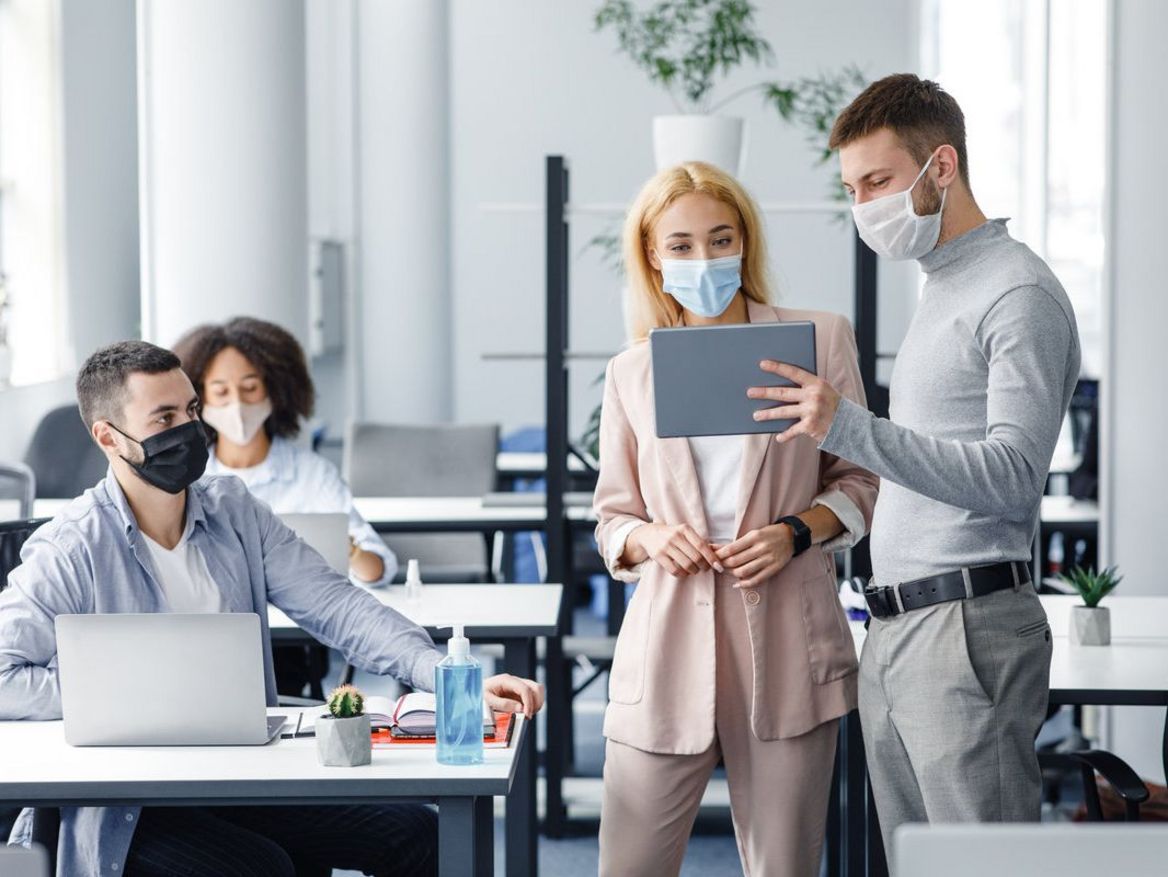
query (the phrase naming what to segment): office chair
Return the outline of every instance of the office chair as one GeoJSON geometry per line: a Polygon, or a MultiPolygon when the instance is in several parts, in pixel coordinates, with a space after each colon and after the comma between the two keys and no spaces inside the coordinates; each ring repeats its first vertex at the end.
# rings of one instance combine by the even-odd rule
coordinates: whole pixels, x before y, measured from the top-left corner
{"type": "MultiPolygon", "coordinates": [[[[498,459],[499,425],[456,425],[414,426],[370,423],[350,423],[344,447],[344,473],[354,496],[443,497],[482,497],[496,488],[498,459]]],[[[490,540],[474,534],[397,535],[385,540],[398,557],[403,569],[411,557],[419,560],[423,578],[433,581],[490,581],[490,540]]]]}
{"type": "Polygon", "coordinates": [[[52,410],[45,415],[37,426],[25,456],[25,463],[34,471],[36,478],[37,498],[55,498],[72,499],[92,487],[106,475],[108,461],[93,441],[81,418],[78,405],[67,405],[52,410]]]}
{"type": "Polygon", "coordinates": [[[36,495],[36,478],[32,469],[22,463],[8,463],[0,462],[0,499],[15,499],[19,501],[18,518],[23,519],[31,518],[33,511],[33,506],[36,495]]]}
{"type": "Polygon", "coordinates": [[[1123,803],[1124,811],[1123,821],[1138,822],[1140,818],[1140,806],[1149,799],[1149,790],[1132,768],[1124,761],[1112,753],[1101,750],[1086,750],[1063,752],[1039,750],[1038,759],[1045,778],[1061,785],[1062,778],[1068,774],[1077,771],[1081,776],[1087,821],[1094,822],[1105,821],[1096,774],[1102,776],[1123,803]]]}

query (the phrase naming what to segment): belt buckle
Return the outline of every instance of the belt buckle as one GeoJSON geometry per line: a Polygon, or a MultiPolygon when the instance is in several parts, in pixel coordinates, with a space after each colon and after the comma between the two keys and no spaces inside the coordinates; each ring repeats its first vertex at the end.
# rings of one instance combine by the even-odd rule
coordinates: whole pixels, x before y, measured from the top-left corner
{"type": "Polygon", "coordinates": [[[897,614],[897,608],[890,588],[873,588],[865,591],[865,597],[868,603],[870,614],[880,617],[889,617],[897,614]]]}

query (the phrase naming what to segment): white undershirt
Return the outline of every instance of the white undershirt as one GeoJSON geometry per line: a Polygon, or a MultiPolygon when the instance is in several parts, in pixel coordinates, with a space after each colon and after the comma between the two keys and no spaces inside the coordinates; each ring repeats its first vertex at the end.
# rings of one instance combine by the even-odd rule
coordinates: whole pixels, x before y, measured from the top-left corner
{"type": "Polygon", "coordinates": [[[688,438],[702,495],[709,532],[708,537],[712,543],[719,544],[733,542],[736,535],[736,519],[741,477],[741,466],[744,449],[745,437],[741,435],[718,435],[688,438]]]}
{"type": "Polygon", "coordinates": [[[222,611],[221,593],[210,577],[203,555],[189,542],[187,532],[173,550],[168,550],[143,533],[143,537],[152,557],[156,578],[167,599],[172,613],[212,613],[222,611]]]}

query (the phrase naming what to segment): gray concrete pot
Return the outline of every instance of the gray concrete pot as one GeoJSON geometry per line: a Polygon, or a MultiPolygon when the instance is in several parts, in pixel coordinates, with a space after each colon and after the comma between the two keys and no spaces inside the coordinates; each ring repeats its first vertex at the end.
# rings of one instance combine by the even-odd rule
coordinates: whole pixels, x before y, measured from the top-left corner
{"type": "Polygon", "coordinates": [[[314,724],[318,756],[321,764],[325,766],[357,766],[371,764],[371,727],[369,715],[363,715],[350,718],[336,718],[326,715],[318,718],[314,724]]]}
{"type": "Polygon", "coordinates": [[[1102,607],[1073,606],[1072,610],[1071,639],[1073,644],[1091,646],[1104,646],[1110,644],[1110,613],[1108,608],[1102,607]]]}

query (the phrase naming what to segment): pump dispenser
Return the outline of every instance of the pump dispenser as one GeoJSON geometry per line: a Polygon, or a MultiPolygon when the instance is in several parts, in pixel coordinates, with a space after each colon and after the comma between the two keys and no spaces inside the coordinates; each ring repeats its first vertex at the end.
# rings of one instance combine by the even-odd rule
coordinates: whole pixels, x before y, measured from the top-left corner
{"type": "Polygon", "coordinates": [[[436,697],[437,759],[440,763],[458,765],[476,764],[483,762],[483,682],[481,665],[470,653],[470,644],[464,633],[464,625],[453,625],[453,634],[448,643],[448,654],[436,667],[435,693],[436,697]]]}
{"type": "Polygon", "coordinates": [[[407,566],[407,573],[405,583],[405,593],[407,601],[412,602],[417,602],[421,600],[423,584],[421,578],[418,559],[409,559],[407,566]]]}

